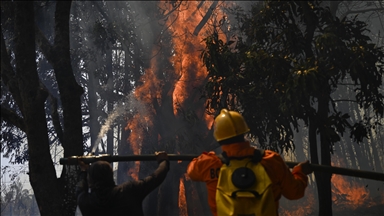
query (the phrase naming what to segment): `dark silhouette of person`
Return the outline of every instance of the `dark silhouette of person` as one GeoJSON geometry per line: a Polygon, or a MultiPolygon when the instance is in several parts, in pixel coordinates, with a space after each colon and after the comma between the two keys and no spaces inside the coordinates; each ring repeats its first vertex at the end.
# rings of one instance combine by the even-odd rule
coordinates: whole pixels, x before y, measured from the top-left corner
{"type": "Polygon", "coordinates": [[[79,164],[82,171],[81,174],[81,180],[77,187],[77,202],[82,215],[84,216],[95,215],[101,215],[105,216],[109,215],[113,216],[122,215],[143,215],[142,202],[146,196],[160,185],[166,177],[170,166],[167,153],[163,152],[155,152],[158,164],[158,168],[150,175],[142,179],[125,182],[117,186],[113,178],[113,169],[109,162],[103,161],[97,161],[90,166],[79,160],[79,164]]]}

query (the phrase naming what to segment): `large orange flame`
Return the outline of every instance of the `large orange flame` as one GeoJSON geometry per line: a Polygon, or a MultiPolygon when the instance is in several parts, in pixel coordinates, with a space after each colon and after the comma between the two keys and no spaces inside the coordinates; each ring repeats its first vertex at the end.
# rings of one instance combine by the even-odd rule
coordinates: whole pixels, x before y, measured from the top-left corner
{"type": "MultiPolygon", "coordinates": [[[[184,108],[184,102],[190,97],[192,92],[197,90],[193,89],[202,85],[207,75],[207,71],[199,57],[204,46],[203,40],[204,34],[193,34],[195,29],[203,18],[210,6],[210,2],[188,1],[182,3],[177,13],[173,13],[168,19],[167,24],[172,35],[174,54],[170,60],[174,66],[175,75],[179,78],[175,84],[172,96],[173,98],[173,112],[176,117],[178,114],[178,106],[184,108]]],[[[187,215],[187,208],[183,178],[180,178],[180,186],[179,203],[180,215],[187,215]]],[[[205,113],[203,114],[208,128],[210,128],[214,119],[205,113]]],[[[162,4],[164,11],[169,11],[173,9],[167,8],[168,4],[162,4]]],[[[207,27],[203,27],[201,32],[205,31],[207,27]]]]}
{"type": "Polygon", "coordinates": [[[351,209],[355,209],[362,206],[367,207],[374,205],[374,204],[369,195],[369,192],[364,185],[362,185],[354,181],[347,181],[345,176],[338,175],[333,175],[332,180],[332,185],[334,186],[332,190],[332,200],[336,206],[337,205],[344,206],[351,209]]]}
{"type": "MultiPolygon", "coordinates": [[[[207,1],[203,3],[198,1],[187,1],[182,3],[179,9],[178,13],[173,13],[171,17],[169,18],[167,23],[170,27],[169,29],[173,36],[172,38],[175,52],[171,60],[174,66],[175,73],[179,78],[175,85],[173,93],[173,100],[174,114],[177,115],[177,107],[182,105],[194,90],[194,88],[202,84],[207,75],[207,71],[200,58],[201,51],[204,47],[203,39],[204,37],[204,31],[208,28],[209,24],[206,24],[202,29],[198,35],[193,34],[195,29],[209,9],[211,3],[207,1]]],[[[205,114],[205,119],[208,127],[210,127],[213,121],[212,117],[205,114]]],[[[219,11],[214,15],[220,19],[225,15],[219,11]]],[[[170,8],[166,8],[167,4],[163,4],[164,10],[170,10],[170,8]]]]}
{"type": "MultiPolygon", "coordinates": [[[[208,28],[210,21],[201,29],[200,34],[194,35],[193,32],[209,9],[212,3],[209,1],[202,2],[196,1],[183,1],[178,11],[170,13],[170,17],[167,18],[166,25],[169,26],[169,31],[172,35],[172,44],[174,53],[170,60],[173,64],[175,76],[179,78],[174,85],[172,94],[173,106],[173,112],[176,117],[178,114],[178,106],[185,108],[184,104],[186,100],[191,98],[191,93],[198,90],[194,89],[202,85],[207,75],[207,71],[200,58],[201,52],[204,47],[203,39],[205,30],[208,28]]],[[[162,84],[156,76],[156,73],[159,68],[158,60],[156,57],[151,59],[150,66],[145,72],[141,79],[143,84],[135,90],[135,97],[139,99],[148,109],[146,114],[141,113],[137,113],[129,123],[127,127],[131,132],[129,139],[134,154],[140,154],[144,134],[143,130],[152,125],[151,119],[156,115],[155,111],[152,105],[154,101],[161,102],[161,92],[162,84]]],[[[179,201],[180,215],[187,215],[184,183],[181,177],[179,186],[180,188],[179,201]]],[[[169,1],[159,1],[158,5],[166,14],[172,10],[169,1]]],[[[131,176],[137,178],[140,163],[136,162],[135,167],[129,171],[131,176]]],[[[204,118],[208,128],[212,128],[213,117],[204,113],[204,118]]],[[[224,16],[224,12],[216,10],[212,16],[219,20],[224,16]]],[[[157,56],[158,50],[153,50],[153,56],[157,56]]]]}
{"type": "MultiPolygon", "coordinates": [[[[368,208],[372,206],[379,204],[373,200],[368,189],[361,181],[356,178],[349,177],[340,175],[333,175],[331,180],[332,184],[332,199],[333,203],[341,209],[350,209],[354,210],[360,207],[368,208]]],[[[332,166],[346,167],[343,157],[333,156],[332,161],[333,159],[332,166]]]]}
{"type": "MultiPolygon", "coordinates": [[[[149,119],[152,119],[151,115],[154,113],[154,109],[151,105],[154,99],[159,100],[159,102],[161,98],[160,89],[160,83],[154,73],[157,64],[156,57],[151,62],[151,68],[147,69],[145,74],[141,77],[142,85],[136,88],[134,93],[135,97],[139,99],[141,103],[145,105],[146,110],[141,110],[132,117],[134,118],[129,121],[126,129],[131,131],[129,139],[133,153],[139,155],[141,152],[141,144],[143,140],[144,132],[145,128],[147,128],[153,125],[152,121],[149,119]]],[[[128,173],[131,177],[137,180],[140,166],[140,161],[135,161],[135,167],[130,169],[128,173]]]]}
{"type": "MultiPolygon", "coordinates": [[[[126,129],[131,131],[129,138],[129,142],[130,142],[133,153],[133,154],[138,155],[140,154],[141,142],[143,137],[142,130],[138,129],[137,125],[139,125],[141,120],[141,116],[140,114],[136,114],[133,118],[128,124],[126,129]]],[[[128,176],[131,176],[133,179],[138,180],[138,176],[140,164],[140,161],[135,161],[135,165],[134,168],[130,168],[128,171],[128,176]]]]}

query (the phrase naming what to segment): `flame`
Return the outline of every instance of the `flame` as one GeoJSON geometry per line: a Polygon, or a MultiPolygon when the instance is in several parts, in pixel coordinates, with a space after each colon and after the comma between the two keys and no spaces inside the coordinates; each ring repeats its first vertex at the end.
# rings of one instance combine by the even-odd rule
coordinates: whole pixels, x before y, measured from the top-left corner
{"type": "MultiPolygon", "coordinates": [[[[141,80],[143,84],[138,87],[135,91],[135,97],[140,99],[143,103],[148,104],[152,104],[153,100],[157,99],[159,103],[161,100],[161,93],[160,91],[161,87],[161,83],[157,77],[156,76],[154,71],[157,67],[158,68],[157,60],[158,59],[154,58],[151,61],[151,67],[147,69],[144,75],[142,75],[141,80]]],[[[153,55],[155,55],[156,51],[153,51],[153,55]]],[[[151,108],[153,106],[147,106],[147,107],[151,108]]],[[[154,112],[154,109],[149,110],[154,112]]]]}
{"type": "Polygon", "coordinates": [[[186,181],[190,181],[191,180],[188,174],[186,173],[184,173],[184,177],[186,181]]]}
{"type": "MultiPolygon", "coordinates": [[[[141,76],[142,85],[136,88],[134,93],[135,97],[142,102],[145,106],[147,110],[139,110],[128,123],[126,129],[131,131],[129,138],[128,137],[132,149],[134,154],[139,155],[141,152],[141,144],[143,140],[144,133],[144,129],[153,126],[151,119],[152,119],[151,114],[155,112],[155,111],[152,105],[154,98],[161,102],[160,82],[155,75],[154,70],[157,66],[157,59],[153,58],[151,61],[151,68],[147,69],[145,74],[141,76]]],[[[135,165],[133,169],[130,169],[129,174],[131,177],[137,180],[140,167],[140,161],[135,161],[135,165]]],[[[153,51],[154,53],[157,51],[153,51]]]]}
{"type": "MultiPolygon", "coordinates": [[[[138,129],[138,125],[139,125],[142,119],[140,113],[137,113],[133,118],[128,124],[126,128],[126,130],[130,130],[131,132],[129,138],[128,138],[132,148],[133,154],[138,155],[140,154],[141,143],[143,135],[142,130],[138,129]]],[[[134,166],[134,168],[130,168],[128,172],[128,175],[132,177],[133,179],[138,180],[138,175],[140,167],[140,161],[135,161],[134,166]]]]}
{"type": "Polygon", "coordinates": [[[188,215],[186,199],[185,193],[185,189],[184,184],[182,176],[180,179],[179,190],[179,201],[178,199],[179,215],[182,216],[186,216],[188,215]]]}
{"type": "Polygon", "coordinates": [[[138,180],[138,172],[137,168],[140,166],[135,164],[135,167],[134,168],[130,168],[127,173],[129,177],[130,176],[132,179],[137,180],[138,180]]]}
{"type": "Polygon", "coordinates": [[[337,205],[344,206],[351,209],[356,209],[359,207],[369,207],[374,205],[373,201],[371,200],[369,191],[362,185],[354,181],[347,181],[346,178],[340,175],[333,175],[331,180],[333,185],[332,194],[332,201],[337,205]]]}
{"type": "MultiPolygon", "coordinates": [[[[210,26],[209,22],[205,25],[197,36],[193,34],[195,29],[203,18],[211,5],[208,1],[202,4],[198,1],[187,1],[182,3],[179,9],[179,13],[173,13],[170,19],[168,19],[167,23],[170,27],[170,31],[173,35],[172,39],[173,41],[175,53],[171,59],[174,65],[175,74],[180,78],[175,84],[173,94],[173,110],[175,115],[177,115],[177,107],[182,106],[186,99],[189,98],[190,94],[195,86],[200,86],[208,74],[200,58],[201,50],[205,48],[203,42],[204,36],[203,32],[210,26]],[[199,9],[199,3],[201,7],[199,9]]],[[[220,19],[225,16],[223,12],[215,9],[215,14],[212,16],[217,16],[216,19],[220,19]]],[[[212,117],[205,114],[204,118],[205,118],[208,127],[213,121],[212,117]]],[[[163,8],[164,10],[169,11],[169,8],[163,8]]],[[[162,7],[166,7],[165,3],[162,7]]]]}
{"type": "Polygon", "coordinates": [[[204,118],[206,122],[207,126],[207,127],[210,131],[213,127],[214,121],[214,117],[211,115],[206,114],[208,113],[204,113],[204,118]]]}
{"type": "MultiPolygon", "coordinates": [[[[201,21],[208,10],[211,4],[204,2],[201,6],[201,2],[197,1],[184,1],[181,5],[177,13],[173,13],[166,23],[169,27],[169,31],[173,35],[172,38],[174,53],[170,60],[174,67],[175,76],[179,78],[175,84],[172,95],[173,105],[173,112],[176,117],[178,114],[178,107],[184,107],[184,103],[191,95],[195,88],[201,86],[207,77],[208,73],[200,58],[201,52],[204,48],[203,40],[204,36],[203,34],[193,35],[194,31],[201,21]],[[199,9],[199,3],[201,7],[199,9]]],[[[188,215],[183,178],[180,178],[179,195],[179,215],[188,215]]],[[[214,119],[206,113],[203,114],[208,128],[212,126],[214,119]]],[[[163,8],[166,13],[172,9],[166,8],[167,4],[163,4],[163,8]]],[[[209,25],[206,24],[201,30],[200,32],[204,32],[209,25]]],[[[224,16],[222,12],[217,14],[217,17],[224,16]]]]}
{"type": "MultiPolygon", "coordinates": [[[[361,181],[357,181],[357,178],[348,177],[340,175],[333,175],[331,180],[332,186],[332,199],[333,203],[341,208],[346,208],[355,210],[360,207],[370,207],[378,204],[372,199],[369,191],[361,181]]],[[[331,159],[333,160],[331,164],[333,166],[346,167],[345,163],[344,158],[335,156],[331,159]]]]}
{"type": "MultiPolygon", "coordinates": [[[[198,35],[194,35],[193,32],[205,15],[212,3],[207,1],[201,4],[199,1],[183,1],[177,12],[171,13],[166,21],[166,25],[169,26],[169,31],[172,35],[173,55],[169,60],[172,62],[175,75],[179,79],[175,82],[173,92],[171,92],[173,103],[173,111],[174,115],[178,115],[178,107],[183,107],[187,99],[196,99],[191,97],[196,87],[201,87],[208,74],[200,58],[201,52],[204,49],[203,34],[209,26],[210,21],[203,27],[198,35]]],[[[144,83],[135,89],[135,97],[144,104],[147,109],[147,113],[136,113],[133,118],[127,125],[127,129],[131,131],[129,141],[134,154],[140,154],[141,150],[144,133],[144,129],[152,126],[152,120],[154,115],[156,115],[156,111],[153,106],[153,102],[161,103],[161,92],[163,83],[157,78],[156,74],[160,67],[158,61],[158,57],[151,58],[150,67],[145,70],[145,74],[141,78],[141,82],[144,83]]],[[[178,207],[179,206],[180,215],[188,215],[183,178],[180,178],[178,207]]],[[[137,161],[134,168],[129,169],[129,175],[137,179],[140,163],[141,162],[137,161]]],[[[158,6],[167,14],[172,8],[166,8],[170,5],[168,1],[159,1],[158,6]]],[[[204,112],[204,119],[208,128],[212,127],[214,121],[213,117],[204,112]]],[[[217,20],[221,19],[225,16],[223,12],[219,10],[215,10],[213,16],[217,20]]],[[[153,49],[153,56],[157,56],[159,50],[153,49]]],[[[172,70],[168,70],[167,73],[172,73],[172,70]]],[[[221,38],[224,42],[226,38],[221,38]]]]}

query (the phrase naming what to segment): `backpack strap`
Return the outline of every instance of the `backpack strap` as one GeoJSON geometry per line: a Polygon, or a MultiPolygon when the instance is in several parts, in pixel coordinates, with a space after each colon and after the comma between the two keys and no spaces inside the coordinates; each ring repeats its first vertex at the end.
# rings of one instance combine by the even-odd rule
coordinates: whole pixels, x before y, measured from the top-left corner
{"type": "Polygon", "coordinates": [[[224,150],[222,153],[218,155],[218,156],[222,162],[224,164],[229,165],[230,159],[227,155],[227,154],[224,150]]]}
{"type": "Polygon", "coordinates": [[[235,157],[228,157],[226,152],[224,150],[221,154],[217,155],[219,157],[223,164],[229,165],[230,160],[233,159],[240,159],[238,160],[244,159],[250,157],[252,157],[252,161],[253,163],[257,163],[261,161],[264,155],[264,150],[262,149],[255,149],[254,152],[253,156],[235,157]]]}
{"type": "Polygon", "coordinates": [[[264,150],[262,149],[255,149],[254,152],[252,159],[253,164],[254,163],[257,163],[261,161],[264,155],[264,150]]]}

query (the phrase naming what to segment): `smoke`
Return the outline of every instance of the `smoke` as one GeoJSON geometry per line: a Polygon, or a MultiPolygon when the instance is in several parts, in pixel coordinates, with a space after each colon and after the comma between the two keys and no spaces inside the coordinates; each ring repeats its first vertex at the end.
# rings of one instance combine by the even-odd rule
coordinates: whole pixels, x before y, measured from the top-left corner
{"type": "Polygon", "coordinates": [[[147,108],[145,105],[135,98],[134,94],[133,92],[128,95],[122,100],[116,104],[114,110],[112,110],[111,114],[110,112],[105,122],[101,127],[100,132],[99,132],[96,140],[93,144],[92,151],[90,152],[94,153],[96,150],[101,140],[104,136],[111,128],[113,124],[118,117],[124,116],[130,113],[134,113],[138,112],[139,114],[143,116],[147,116],[148,114],[147,108]]]}

